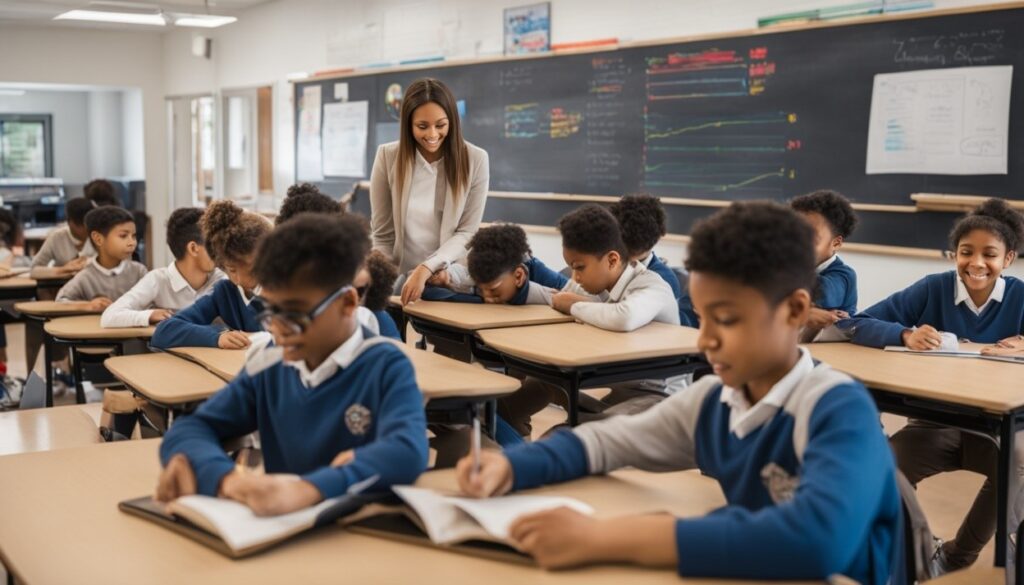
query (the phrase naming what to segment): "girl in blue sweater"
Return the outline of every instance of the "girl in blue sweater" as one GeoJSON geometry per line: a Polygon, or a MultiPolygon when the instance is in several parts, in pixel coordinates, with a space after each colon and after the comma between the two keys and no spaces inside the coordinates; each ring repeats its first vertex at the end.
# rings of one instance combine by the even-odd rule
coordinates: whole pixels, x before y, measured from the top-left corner
{"type": "MultiPolygon", "coordinates": [[[[995,343],[1020,334],[1024,329],[1024,282],[1001,274],[1014,260],[1024,240],[1024,217],[1001,199],[990,199],[957,223],[949,237],[955,256],[955,270],[929,276],[869,308],[852,320],[853,342],[871,346],[904,345],[915,350],[935,349],[941,345],[940,331],[951,332],[959,338],[982,343],[995,343]]],[[[954,539],[936,547],[933,567],[940,573],[971,565],[996,530],[997,495],[994,482],[997,471],[998,446],[994,438],[911,419],[907,426],[892,437],[891,442],[900,468],[913,485],[937,473],[964,469],[982,474],[987,478],[954,539]]]]}

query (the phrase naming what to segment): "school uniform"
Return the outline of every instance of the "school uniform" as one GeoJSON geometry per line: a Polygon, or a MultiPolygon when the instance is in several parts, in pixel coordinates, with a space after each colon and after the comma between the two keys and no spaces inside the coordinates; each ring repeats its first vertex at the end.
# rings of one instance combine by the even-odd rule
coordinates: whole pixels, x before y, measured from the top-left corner
{"type": "Polygon", "coordinates": [[[89,301],[99,297],[105,297],[112,300],[117,299],[126,293],[147,274],[147,268],[140,263],[130,260],[123,260],[116,266],[112,268],[105,268],[99,264],[94,256],[80,271],[58,291],[56,301],[89,301]]]}
{"type": "Polygon", "coordinates": [[[749,405],[743,390],[726,387],[718,376],[707,375],[686,391],[672,396],[644,413],[581,425],[572,431],[560,431],[547,440],[507,450],[515,491],[607,472],[629,466],[656,472],[696,469],[720,482],[728,504],[701,518],[677,519],[675,531],[679,575],[691,577],[822,579],[838,572],[866,584],[902,583],[903,574],[893,570],[901,565],[901,508],[892,457],[878,422],[878,410],[861,384],[823,364],[815,364],[808,352],[801,348],[798,362],[757,404],[749,405]]]}
{"type": "MultiPolygon", "coordinates": [[[[460,262],[447,267],[449,274],[450,282],[448,287],[428,287],[425,291],[423,296],[424,300],[437,300],[453,302],[478,303],[484,303],[474,279],[469,275],[468,268],[460,262]]],[[[527,281],[549,288],[561,289],[570,281],[567,277],[549,268],[539,259],[528,255],[523,261],[522,265],[527,273],[527,281]]],[[[529,286],[524,284],[507,304],[514,305],[522,305],[527,304],[529,293],[529,286]]]]}
{"type": "Polygon", "coordinates": [[[342,495],[351,485],[379,475],[371,490],[384,490],[395,484],[411,484],[427,466],[427,442],[423,398],[417,386],[412,366],[402,351],[391,342],[357,326],[356,331],[318,367],[310,372],[304,362],[283,362],[278,358],[260,371],[244,371],[190,415],[177,420],[164,437],[159,453],[164,466],[176,453],[184,453],[195,472],[198,493],[214,497],[223,478],[236,466],[220,446],[223,440],[259,431],[266,472],[297,474],[317,487],[324,499],[342,495]],[[354,448],[355,460],[338,468],[329,466],[337,454],[354,448]]]}
{"type": "Polygon", "coordinates": [[[150,343],[154,348],[165,349],[180,347],[218,347],[218,339],[225,327],[213,324],[214,320],[220,319],[228,329],[246,332],[256,332],[264,330],[256,318],[264,307],[262,301],[255,296],[247,296],[241,288],[227,279],[222,279],[215,284],[211,293],[199,297],[193,304],[158,324],[150,343]]]}
{"type": "Polygon", "coordinates": [[[396,340],[401,341],[401,336],[397,326],[394,320],[386,310],[381,309],[377,311],[372,311],[372,315],[375,317],[378,324],[379,335],[396,340]]]}
{"type": "MultiPolygon", "coordinates": [[[[1024,283],[1012,276],[1000,276],[988,299],[979,308],[970,297],[956,270],[943,273],[930,275],[862,312],[854,318],[837,324],[857,343],[870,346],[903,345],[902,332],[908,328],[926,324],[974,342],[991,343],[1024,332],[1024,283]]],[[[918,420],[912,420],[891,438],[891,442],[899,468],[913,485],[937,473],[965,469],[986,476],[986,480],[974,501],[955,537],[942,546],[950,569],[964,567],[974,562],[982,548],[995,535],[997,502],[996,484],[999,448],[995,436],[946,427],[918,420]]],[[[1024,442],[1016,441],[1018,457],[1024,456],[1024,442]]]]}
{"type": "Polygon", "coordinates": [[[75,238],[67,225],[50,233],[37,253],[32,260],[32,267],[43,267],[52,265],[61,266],[81,256],[95,257],[97,253],[90,240],[84,242],[75,238]]]}
{"type": "Polygon", "coordinates": [[[816,307],[827,310],[841,310],[852,316],[856,314],[857,300],[857,291],[856,274],[852,267],[844,263],[838,255],[834,254],[816,267],[817,278],[814,299],[814,303],[816,307]]]}
{"type": "Polygon", "coordinates": [[[211,292],[215,284],[227,276],[216,268],[198,289],[193,288],[177,268],[176,263],[172,262],[169,266],[156,269],[148,273],[133,287],[110,305],[103,313],[101,319],[101,326],[109,328],[120,327],[144,327],[150,324],[149,320],[153,311],[157,308],[177,311],[191,305],[198,297],[211,292]]]}

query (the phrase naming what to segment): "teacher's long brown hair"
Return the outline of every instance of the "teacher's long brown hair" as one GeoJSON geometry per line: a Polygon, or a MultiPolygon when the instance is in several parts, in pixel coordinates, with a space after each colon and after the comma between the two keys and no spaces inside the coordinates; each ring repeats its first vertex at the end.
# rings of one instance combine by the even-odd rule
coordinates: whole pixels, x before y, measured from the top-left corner
{"type": "Polygon", "coordinates": [[[406,90],[401,106],[399,157],[396,169],[396,189],[403,190],[406,182],[410,176],[416,153],[416,142],[412,132],[412,113],[419,107],[429,102],[435,103],[445,111],[448,119],[449,129],[441,147],[443,154],[445,177],[456,201],[464,191],[468,189],[469,179],[469,165],[468,150],[464,141],[455,98],[446,85],[437,79],[422,78],[412,82],[406,90]]]}

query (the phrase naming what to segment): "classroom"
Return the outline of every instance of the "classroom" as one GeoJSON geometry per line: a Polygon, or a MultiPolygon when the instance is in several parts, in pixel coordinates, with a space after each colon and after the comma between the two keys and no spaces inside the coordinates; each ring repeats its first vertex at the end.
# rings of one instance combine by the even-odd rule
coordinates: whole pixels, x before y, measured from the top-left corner
{"type": "Polygon", "coordinates": [[[8,585],[162,583],[583,583],[984,585],[1024,581],[1024,325],[1024,36],[1024,2],[1017,0],[547,0],[0,0],[0,575],[8,585]]]}

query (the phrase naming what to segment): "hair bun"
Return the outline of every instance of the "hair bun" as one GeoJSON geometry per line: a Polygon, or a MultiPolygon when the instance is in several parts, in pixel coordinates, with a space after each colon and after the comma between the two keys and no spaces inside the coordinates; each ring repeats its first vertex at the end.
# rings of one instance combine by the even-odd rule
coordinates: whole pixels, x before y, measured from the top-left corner
{"type": "Polygon", "coordinates": [[[219,233],[227,231],[233,226],[238,224],[245,212],[242,208],[238,206],[230,200],[218,200],[210,204],[207,208],[202,219],[202,223],[204,234],[219,233]]]}
{"type": "Polygon", "coordinates": [[[970,214],[975,216],[988,217],[1003,223],[1016,237],[1016,243],[1024,242],[1024,215],[1019,211],[1011,206],[1005,199],[999,198],[988,198],[970,214]]]}

